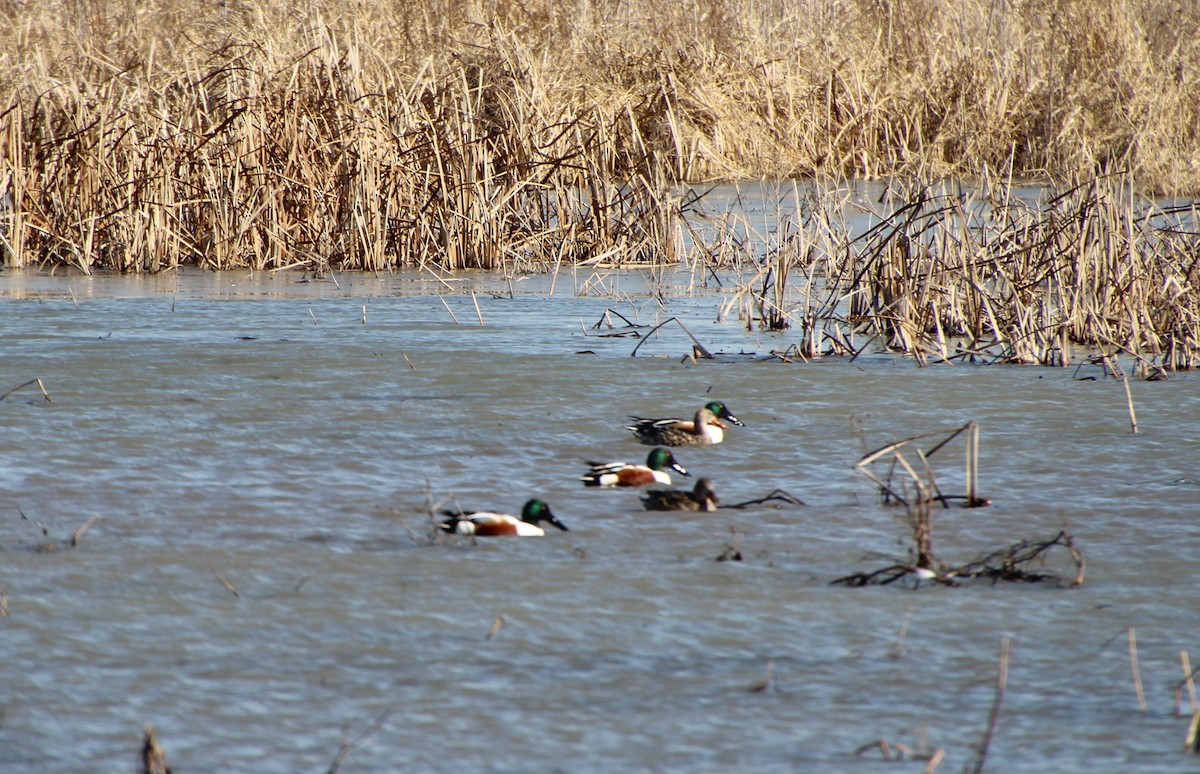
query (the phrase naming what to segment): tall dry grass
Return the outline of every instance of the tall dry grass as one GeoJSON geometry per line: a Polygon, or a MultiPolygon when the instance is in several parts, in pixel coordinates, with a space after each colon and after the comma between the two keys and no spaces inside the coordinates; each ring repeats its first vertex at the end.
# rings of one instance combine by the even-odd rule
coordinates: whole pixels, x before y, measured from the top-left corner
{"type": "Polygon", "coordinates": [[[706,261],[742,270],[742,280],[721,311],[766,329],[796,328],[795,355],[854,355],[877,348],[908,354],[922,361],[1010,363],[1066,366],[1093,359],[1108,365],[1114,356],[1130,357],[1138,375],[1150,378],[1200,367],[1200,207],[1194,203],[1167,207],[1137,193],[1129,175],[1087,179],[1047,199],[1017,198],[1010,183],[985,178],[969,189],[954,182],[893,181],[882,201],[869,203],[869,227],[850,222],[863,199],[851,202],[846,188],[793,188],[783,196],[775,231],[758,230],[733,210],[720,215],[709,229],[696,231],[706,261]]]}
{"type": "Polygon", "coordinates": [[[149,271],[190,263],[213,268],[347,267],[376,270],[395,265],[524,268],[605,256],[658,261],[677,259],[679,202],[670,193],[675,182],[804,175],[958,175],[984,168],[1059,178],[1128,169],[1146,190],[1200,191],[1200,21],[1190,0],[692,0],[477,0],[431,3],[252,0],[205,5],[174,0],[70,0],[42,3],[0,0],[0,231],[6,263],[149,271]]]}

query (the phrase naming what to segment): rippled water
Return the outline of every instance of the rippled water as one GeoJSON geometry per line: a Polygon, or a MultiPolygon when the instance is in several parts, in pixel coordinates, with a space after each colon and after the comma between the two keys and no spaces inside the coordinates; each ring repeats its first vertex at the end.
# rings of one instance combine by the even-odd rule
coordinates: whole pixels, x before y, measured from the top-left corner
{"type": "MultiPolygon", "coordinates": [[[[1174,715],[1182,648],[1200,660],[1196,621],[1200,588],[1200,382],[1193,375],[1131,385],[1141,433],[1131,434],[1123,386],[1086,369],[919,366],[887,355],[789,365],[741,356],[688,364],[689,338],[671,323],[630,358],[635,339],[588,335],[607,308],[646,324],[677,314],[710,350],[763,354],[790,344],[789,336],[748,332],[735,320],[715,322],[724,293],[688,287],[701,278],[619,274],[506,279],[485,274],[445,284],[420,274],[301,282],[299,275],[214,274],[134,278],[0,274],[0,392],[40,377],[54,402],[27,386],[0,402],[0,584],[8,616],[0,619],[0,769],[7,772],[133,771],[143,723],[153,723],[177,771],[326,771],[345,740],[361,739],[342,771],[713,772],[880,771],[879,753],[854,754],[871,741],[946,751],[940,771],[962,771],[988,727],[1003,637],[1013,642],[1006,692],[987,759],[988,771],[1195,771],[1196,759],[1182,753],[1188,718],[1174,715]],[[865,449],[922,432],[947,431],[973,418],[981,424],[981,486],[993,507],[939,513],[935,538],[943,559],[960,561],[1025,537],[1049,537],[1069,524],[1088,559],[1083,587],[1013,586],[837,588],[829,580],[905,557],[904,514],[882,505],[853,465],[865,449]],[[720,447],[680,450],[679,460],[732,504],[782,487],[808,504],[679,515],[644,512],[634,493],[582,489],[584,459],[643,459],[647,450],[621,428],[626,415],[685,415],[713,396],[725,400],[744,422],[720,447]],[[429,500],[516,510],[531,495],[544,497],[571,529],[534,540],[430,541],[429,500]],[[1130,670],[1127,630],[1134,626],[1149,713],[1140,712],[1130,670]],[[733,544],[745,561],[714,561],[733,544]],[[63,542],[94,516],[75,548],[63,542]],[[770,689],[755,692],[771,664],[770,689]]],[[[948,489],[962,488],[961,447],[938,453],[934,465],[948,489]]],[[[925,762],[904,761],[885,770],[922,771],[925,762]]]]}

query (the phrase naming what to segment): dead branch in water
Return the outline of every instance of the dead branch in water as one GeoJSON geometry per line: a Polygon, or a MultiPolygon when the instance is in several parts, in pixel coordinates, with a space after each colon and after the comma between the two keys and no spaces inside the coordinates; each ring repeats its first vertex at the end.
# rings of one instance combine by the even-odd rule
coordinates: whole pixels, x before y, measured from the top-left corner
{"type": "Polygon", "coordinates": [[[2,401],[10,395],[19,390],[30,385],[37,384],[43,396],[46,403],[50,403],[52,401],[41,379],[35,378],[10,389],[6,392],[0,395],[0,401],[2,401]]]}
{"type": "Polygon", "coordinates": [[[632,322],[625,316],[610,308],[606,308],[599,320],[590,329],[594,331],[601,331],[602,328],[606,328],[607,332],[588,334],[585,329],[585,335],[594,335],[602,337],[625,337],[629,336],[640,337],[639,330],[649,326],[632,322]],[[616,326],[611,319],[612,315],[620,318],[624,323],[623,327],[616,326]]]}
{"type": "Polygon", "coordinates": [[[371,725],[356,738],[352,740],[344,740],[338,752],[327,771],[327,774],[337,774],[348,755],[356,749],[362,746],[383,724],[393,711],[389,708],[381,713],[371,725]]]}
{"type": "Polygon", "coordinates": [[[983,578],[995,581],[1042,582],[1048,581],[1071,587],[1082,585],[1087,564],[1071,533],[1064,529],[1048,540],[1023,540],[1008,547],[991,553],[964,565],[957,570],[956,577],[967,578],[983,578]],[[1076,576],[1069,582],[1065,583],[1063,578],[1052,573],[1026,570],[1024,566],[1043,559],[1045,553],[1056,546],[1066,548],[1076,566],[1076,576]]]}
{"type": "Polygon", "coordinates": [[[797,506],[805,506],[806,503],[782,489],[775,489],[765,496],[735,504],[722,505],[727,509],[743,509],[751,506],[764,504],[770,502],[781,502],[797,506]]]}
{"type": "Polygon", "coordinates": [[[897,501],[905,505],[912,534],[909,558],[870,572],[860,572],[834,579],[833,584],[850,586],[887,585],[912,575],[918,587],[925,580],[956,587],[963,579],[989,579],[993,581],[1028,582],[1053,582],[1069,587],[1082,584],[1086,565],[1084,558],[1069,531],[1064,529],[1048,540],[1022,540],[958,566],[949,565],[935,558],[933,535],[935,502],[946,508],[951,498],[942,493],[928,458],[963,432],[967,432],[966,473],[967,493],[961,497],[969,507],[990,503],[976,494],[978,447],[978,424],[970,422],[951,433],[928,453],[916,449],[921,465],[921,474],[899,451],[913,441],[931,436],[924,434],[888,444],[864,456],[858,463],[858,469],[879,486],[886,502],[897,501]],[[1048,552],[1056,546],[1066,548],[1075,566],[1075,577],[1069,581],[1051,572],[1030,568],[1033,564],[1042,565],[1048,552]],[[886,475],[875,474],[868,466],[882,461],[887,454],[892,454],[886,475]],[[898,478],[900,470],[908,474],[906,478],[898,478]]]}
{"type": "Polygon", "coordinates": [[[86,522],[73,532],[70,539],[70,546],[75,547],[83,535],[99,517],[98,515],[93,515],[87,519],[86,522]]]}
{"type": "Polygon", "coordinates": [[[676,322],[692,341],[699,356],[705,359],[714,359],[713,355],[688,329],[681,320],[676,317],[670,317],[649,330],[641,339],[630,354],[631,357],[635,357],[638,350],[650,337],[651,335],[665,325],[673,321],[676,322]]]}
{"type": "MultiPolygon", "coordinates": [[[[856,464],[858,470],[878,485],[885,502],[893,500],[906,505],[908,500],[896,489],[901,488],[892,480],[898,468],[905,468],[915,480],[912,467],[899,451],[915,441],[940,435],[936,432],[916,435],[888,444],[864,455],[856,464]],[[870,469],[871,465],[890,453],[894,455],[886,477],[881,477],[870,469]]],[[[932,476],[925,461],[963,433],[967,433],[967,447],[965,455],[966,491],[965,495],[944,495],[930,477],[929,486],[938,492],[934,498],[947,508],[950,500],[962,500],[965,507],[981,507],[990,505],[990,500],[979,496],[977,492],[978,480],[978,448],[979,426],[973,420],[954,430],[927,452],[916,452],[921,456],[924,469],[932,476]]]]}

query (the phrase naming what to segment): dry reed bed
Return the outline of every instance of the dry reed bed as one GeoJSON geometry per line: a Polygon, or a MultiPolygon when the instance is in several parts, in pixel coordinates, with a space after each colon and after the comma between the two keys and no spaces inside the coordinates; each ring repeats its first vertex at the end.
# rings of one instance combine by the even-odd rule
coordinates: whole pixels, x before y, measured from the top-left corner
{"type": "MultiPolygon", "coordinates": [[[[50,74],[52,63],[41,58],[40,79],[27,71],[8,81],[9,93],[0,123],[0,208],[8,264],[151,271],[189,264],[210,268],[340,267],[373,270],[396,266],[518,268],[618,251],[651,262],[673,261],[672,219],[677,209],[662,200],[666,187],[661,169],[648,162],[630,115],[595,104],[583,110],[549,97],[528,51],[502,32],[491,30],[486,47],[464,46],[442,62],[430,57],[402,71],[366,42],[360,19],[346,31],[312,18],[302,20],[298,42],[276,34],[189,52],[171,67],[154,65],[154,51],[121,51],[123,60],[84,47],[71,58],[68,80],[50,74]]],[[[289,21],[284,7],[261,6],[263,14],[273,10],[289,21]]]]}
{"type": "Polygon", "coordinates": [[[694,230],[706,261],[742,268],[742,281],[721,312],[768,329],[794,328],[800,336],[790,356],[855,355],[875,345],[925,359],[1066,365],[1097,357],[1117,373],[1121,369],[1108,356],[1131,356],[1139,376],[1200,367],[1200,213],[1194,204],[1170,210],[1133,193],[1126,178],[1093,178],[1042,202],[1015,198],[1010,184],[992,185],[986,179],[969,193],[956,184],[894,184],[870,227],[856,232],[849,221],[846,194],[833,188],[806,193],[794,189],[790,214],[778,216],[779,227],[770,235],[726,211],[708,231],[694,230]]]}
{"type": "Polygon", "coordinates": [[[1143,368],[1193,368],[1199,360],[1195,213],[1175,218],[1173,230],[1132,196],[1133,188],[1200,190],[1200,22],[1172,0],[1048,0],[1028,3],[903,0],[887,4],[734,0],[677,4],[656,0],[441,4],[416,7],[257,0],[211,7],[163,0],[141,4],[95,2],[0,9],[0,251],[7,265],[157,271],[178,266],[384,270],[396,266],[538,270],[566,263],[668,263],[681,260],[754,268],[759,286],[735,297],[773,329],[799,328],[799,354],[861,351],[863,336],[919,357],[976,356],[1015,362],[1068,363],[1079,346],[1134,354],[1143,368]],[[874,231],[851,236],[836,202],[815,201],[799,221],[764,239],[745,224],[729,223],[715,240],[685,239],[696,202],[677,193],[680,181],[767,174],[896,175],[916,180],[983,169],[1091,178],[1042,208],[1016,201],[1006,185],[986,184],[976,200],[919,185],[898,189],[874,231]],[[1097,174],[1112,167],[1135,170],[1129,178],[1097,174]]]}
{"type": "Polygon", "coordinates": [[[473,0],[467,3],[363,4],[261,0],[215,4],[75,0],[59,4],[0,3],[0,227],[6,264],[60,264],[148,272],[189,263],[214,268],[340,267],[374,270],[396,265],[519,269],[564,261],[676,259],[678,204],[667,193],[676,181],[784,175],[959,174],[982,167],[1061,176],[1128,168],[1150,189],[1200,191],[1200,24],[1183,0],[1039,0],[1030,2],[701,0],[685,4],[651,0],[473,0]]]}

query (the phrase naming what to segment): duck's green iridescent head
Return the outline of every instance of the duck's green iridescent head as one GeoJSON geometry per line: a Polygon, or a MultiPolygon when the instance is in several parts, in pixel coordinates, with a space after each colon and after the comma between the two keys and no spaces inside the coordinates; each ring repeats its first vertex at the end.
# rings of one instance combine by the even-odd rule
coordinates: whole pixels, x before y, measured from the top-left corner
{"type": "Polygon", "coordinates": [[[744,423],[739,420],[734,416],[723,402],[717,401],[707,403],[705,407],[710,411],[719,419],[725,420],[739,426],[744,426],[744,423]]]}
{"type": "Polygon", "coordinates": [[[669,468],[674,470],[685,476],[689,475],[686,469],[676,461],[670,449],[663,447],[656,447],[648,454],[647,465],[651,470],[663,471],[669,468]]]}
{"type": "Polygon", "coordinates": [[[536,524],[542,521],[546,521],[564,531],[568,531],[567,527],[559,521],[557,517],[552,513],[549,507],[544,501],[534,498],[526,502],[522,511],[522,520],[532,524],[536,524]]]}

